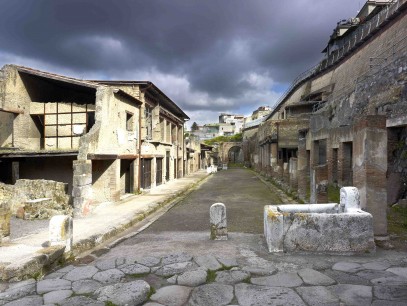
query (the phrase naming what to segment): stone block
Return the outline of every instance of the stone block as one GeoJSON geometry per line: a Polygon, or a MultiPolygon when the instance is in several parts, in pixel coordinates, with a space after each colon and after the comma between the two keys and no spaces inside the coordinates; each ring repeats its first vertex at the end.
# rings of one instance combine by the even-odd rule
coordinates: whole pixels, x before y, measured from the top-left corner
{"type": "Polygon", "coordinates": [[[0,244],[4,241],[8,240],[10,235],[10,223],[11,211],[8,206],[8,205],[3,204],[5,205],[0,206],[0,244]]]}
{"type": "Polygon", "coordinates": [[[91,185],[92,183],[92,178],[91,174],[83,174],[81,175],[75,175],[73,178],[73,185],[77,187],[79,187],[87,185],[91,185]]]}
{"type": "Polygon", "coordinates": [[[73,226],[72,217],[63,215],[58,215],[51,218],[49,228],[49,240],[51,246],[58,245],[65,245],[65,252],[71,251],[73,242],[73,226]]]}
{"type": "Polygon", "coordinates": [[[227,227],[226,208],[224,204],[222,203],[214,203],[210,208],[210,223],[211,229],[210,238],[213,240],[227,240],[228,238],[227,227]]]}
{"type": "Polygon", "coordinates": [[[358,189],[355,187],[342,187],[340,190],[340,204],[342,212],[351,212],[351,211],[360,209],[360,197],[358,189]]]}

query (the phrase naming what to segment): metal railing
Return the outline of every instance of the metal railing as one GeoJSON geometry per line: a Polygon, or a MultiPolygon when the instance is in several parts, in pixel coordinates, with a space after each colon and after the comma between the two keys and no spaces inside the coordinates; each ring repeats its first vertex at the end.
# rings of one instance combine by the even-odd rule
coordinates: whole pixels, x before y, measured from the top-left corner
{"type": "Polygon", "coordinates": [[[407,2],[407,0],[395,0],[383,9],[371,19],[358,27],[352,34],[345,37],[341,40],[342,47],[332,52],[328,57],[306,71],[297,76],[290,86],[276,102],[273,107],[274,108],[281,104],[289,95],[295,87],[305,80],[318,73],[332,66],[351,52],[380,28],[384,22],[388,20],[396,14],[399,8],[407,2]]]}

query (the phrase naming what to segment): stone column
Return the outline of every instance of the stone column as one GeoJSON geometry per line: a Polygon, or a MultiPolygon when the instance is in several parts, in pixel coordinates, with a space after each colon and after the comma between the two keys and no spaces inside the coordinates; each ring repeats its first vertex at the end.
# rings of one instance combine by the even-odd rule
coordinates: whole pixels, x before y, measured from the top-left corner
{"type": "Polygon", "coordinates": [[[353,180],[354,186],[358,188],[360,193],[360,200],[361,208],[372,214],[373,218],[373,227],[375,236],[387,236],[387,221],[386,217],[387,199],[386,179],[387,165],[387,139],[386,120],[385,116],[376,115],[367,116],[358,122],[354,127],[353,156],[353,180]]]}
{"type": "Polygon", "coordinates": [[[298,194],[299,198],[304,200],[306,198],[308,177],[307,168],[307,163],[306,140],[306,133],[304,132],[300,132],[299,134],[298,149],[297,170],[298,186],[298,194]]]}
{"type": "Polygon", "coordinates": [[[289,176],[290,174],[289,180],[290,188],[294,189],[292,190],[297,190],[298,184],[298,179],[297,181],[298,175],[298,170],[297,172],[298,164],[298,159],[293,157],[291,157],[289,161],[289,176]]]}
{"type": "Polygon", "coordinates": [[[86,215],[90,211],[90,207],[92,200],[92,164],[91,160],[74,160],[73,163],[73,186],[72,193],[73,197],[74,213],[75,216],[79,216],[86,215]]]}

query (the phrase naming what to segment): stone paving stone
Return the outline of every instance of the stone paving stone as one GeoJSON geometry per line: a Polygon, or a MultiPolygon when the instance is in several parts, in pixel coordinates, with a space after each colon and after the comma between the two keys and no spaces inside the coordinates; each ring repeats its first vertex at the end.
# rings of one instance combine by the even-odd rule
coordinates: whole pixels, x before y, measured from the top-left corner
{"type": "Polygon", "coordinates": [[[68,298],[58,303],[59,306],[77,306],[81,305],[81,306],[85,305],[88,306],[105,306],[105,304],[104,302],[96,301],[88,297],[82,296],[74,296],[69,298],[68,298]]]}
{"type": "Polygon", "coordinates": [[[175,263],[179,263],[188,261],[192,260],[192,256],[184,252],[180,252],[182,253],[177,253],[171,254],[164,256],[161,260],[161,265],[167,265],[175,263]]]}
{"type": "Polygon", "coordinates": [[[395,274],[399,276],[403,277],[407,279],[407,268],[399,267],[392,267],[394,268],[390,268],[385,271],[387,271],[395,274]]]}
{"type": "Polygon", "coordinates": [[[381,278],[386,277],[394,277],[394,274],[391,273],[386,271],[376,270],[363,270],[356,273],[354,274],[365,279],[369,280],[381,278]]]}
{"type": "Polygon", "coordinates": [[[218,271],[216,274],[215,282],[219,283],[228,284],[232,285],[243,281],[251,277],[249,272],[238,270],[234,270],[236,271],[218,271]]]}
{"type": "Polygon", "coordinates": [[[171,276],[175,274],[183,273],[190,270],[197,268],[197,265],[189,261],[187,262],[176,263],[172,264],[166,265],[158,269],[155,273],[162,276],[167,277],[171,276]]]}
{"type": "Polygon", "coordinates": [[[336,281],[329,277],[317,271],[312,269],[307,268],[298,271],[298,275],[301,277],[305,284],[312,285],[320,286],[325,285],[332,285],[336,283],[336,281]]]}
{"type": "Polygon", "coordinates": [[[72,290],[73,290],[75,294],[88,294],[92,293],[104,285],[94,280],[78,280],[80,281],[73,282],[72,285],[72,290]]]}
{"type": "Polygon", "coordinates": [[[43,298],[40,296],[28,296],[23,298],[15,300],[4,305],[7,306],[38,306],[43,305],[43,298]]]}
{"type": "Polygon", "coordinates": [[[305,306],[299,295],[293,290],[289,288],[277,287],[255,286],[257,285],[243,284],[239,284],[235,285],[235,294],[238,300],[238,304],[242,306],[263,305],[268,305],[272,306],[276,305],[293,306],[305,306]]]}
{"type": "Polygon", "coordinates": [[[178,275],[175,275],[167,279],[167,282],[171,284],[176,284],[177,282],[178,275]]]}
{"type": "Polygon", "coordinates": [[[73,292],[72,290],[57,290],[59,291],[55,291],[49,292],[43,295],[44,303],[45,304],[59,304],[59,302],[60,302],[71,296],[72,296],[73,292]]]}
{"type": "Polygon", "coordinates": [[[238,266],[238,264],[236,258],[232,257],[216,257],[216,258],[223,266],[228,267],[233,267],[238,266]]]}
{"type": "Polygon", "coordinates": [[[146,306],[166,306],[155,302],[150,302],[143,305],[146,306]]]}
{"type": "Polygon", "coordinates": [[[121,271],[117,269],[110,269],[105,271],[97,272],[93,277],[93,279],[103,284],[110,284],[118,282],[125,277],[125,274],[121,271]]]}
{"type": "Polygon", "coordinates": [[[391,301],[385,300],[376,300],[370,305],[373,306],[405,306],[406,304],[406,302],[391,301]]]}
{"type": "Polygon", "coordinates": [[[232,300],[234,296],[233,293],[233,287],[229,285],[217,284],[206,284],[193,289],[188,305],[195,306],[217,306],[228,305],[232,300]]]}
{"type": "Polygon", "coordinates": [[[63,278],[68,280],[75,281],[81,280],[84,279],[88,279],[92,278],[94,274],[95,274],[99,271],[96,267],[92,266],[82,266],[80,267],[76,267],[65,275],[63,278]]]}
{"type": "Polygon", "coordinates": [[[140,264],[134,263],[136,264],[125,265],[127,266],[122,266],[120,269],[123,273],[128,274],[136,274],[138,275],[150,273],[150,268],[146,266],[140,264]]]}
{"type": "Polygon", "coordinates": [[[339,298],[332,294],[326,287],[320,286],[313,286],[309,287],[300,287],[296,288],[296,290],[306,303],[310,306],[338,306],[339,302],[339,298]]]}
{"type": "Polygon", "coordinates": [[[407,279],[403,277],[397,276],[393,276],[389,277],[383,277],[375,279],[372,279],[370,282],[374,285],[407,285],[407,279]]]}
{"type": "Polygon", "coordinates": [[[160,264],[161,259],[156,257],[150,256],[145,257],[140,259],[137,259],[136,262],[140,264],[145,266],[150,267],[156,266],[160,264]]]}
{"type": "Polygon", "coordinates": [[[296,287],[300,286],[304,283],[303,282],[299,276],[298,277],[297,273],[292,273],[280,272],[276,274],[271,276],[267,276],[255,278],[252,278],[251,281],[252,284],[273,287],[296,287]]]}
{"type": "Polygon", "coordinates": [[[207,272],[205,269],[199,268],[198,269],[185,272],[177,276],[176,280],[179,285],[194,287],[204,284],[206,281],[207,276],[207,272]]]}
{"type": "Polygon", "coordinates": [[[384,285],[380,286],[374,286],[373,289],[373,293],[375,297],[376,298],[382,300],[404,301],[407,305],[407,286],[403,285],[395,285],[391,286],[387,285],[384,285]]]}
{"type": "Polygon", "coordinates": [[[53,291],[66,290],[70,290],[71,288],[71,281],[63,279],[48,279],[46,280],[42,280],[37,282],[37,294],[41,294],[53,291]]]}
{"type": "Polygon", "coordinates": [[[113,259],[109,259],[101,260],[95,262],[95,265],[98,269],[103,271],[104,270],[112,269],[116,267],[116,260],[114,257],[113,259]]]}
{"type": "Polygon", "coordinates": [[[245,266],[241,269],[244,271],[245,271],[249,272],[252,275],[266,276],[274,274],[277,270],[277,269],[273,267],[265,268],[257,267],[245,266]]]}
{"type": "Polygon", "coordinates": [[[28,280],[27,280],[15,283],[10,283],[7,290],[2,293],[0,293],[0,304],[1,302],[2,301],[11,301],[30,295],[35,294],[36,281],[34,279],[30,279],[28,280]]]}
{"type": "Polygon", "coordinates": [[[130,304],[131,305],[137,305],[143,303],[147,298],[150,291],[150,287],[148,283],[142,280],[131,281],[133,282],[124,283],[120,283],[103,287],[99,289],[95,292],[95,295],[98,296],[98,300],[103,302],[110,301],[115,304],[120,305],[130,304]]]}
{"type": "Polygon", "coordinates": [[[45,276],[44,279],[59,279],[63,277],[66,273],[67,272],[55,272],[51,273],[45,276]]]}
{"type": "Polygon", "coordinates": [[[376,261],[374,262],[370,262],[362,264],[362,267],[369,270],[375,270],[380,271],[388,269],[391,265],[389,263],[385,262],[376,261]]]}
{"type": "Polygon", "coordinates": [[[187,301],[192,288],[189,287],[173,285],[174,286],[169,286],[161,288],[154,294],[150,297],[151,300],[167,306],[175,306],[184,305],[187,301]]]}
{"type": "Polygon", "coordinates": [[[212,271],[218,270],[222,268],[222,266],[218,260],[212,255],[202,255],[204,256],[200,256],[194,257],[194,260],[200,267],[205,268],[208,270],[214,270],[212,271]]]}
{"type": "Polygon", "coordinates": [[[336,270],[337,271],[353,273],[353,272],[357,272],[363,269],[361,265],[357,263],[347,262],[338,262],[333,265],[332,270],[336,270]]]}
{"type": "Polygon", "coordinates": [[[338,282],[336,283],[345,284],[366,285],[370,285],[370,281],[366,279],[356,275],[350,274],[344,272],[338,271],[327,270],[323,272],[325,273],[324,274],[332,278],[338,282]]]}
{"type": "Polygon", "coordinates": [[[368,286],[356,285],[342,284],[327,287],[347,305],[370,305],[372,301],[372,288],[368,286]]]}
{"type": "Polygon", "coordinates": [[[59,272],[63,273],[67,273],[69,272],[75,268],[73,265],[69,265],[67,266],[62,268],[56,271],[59,272]]]}

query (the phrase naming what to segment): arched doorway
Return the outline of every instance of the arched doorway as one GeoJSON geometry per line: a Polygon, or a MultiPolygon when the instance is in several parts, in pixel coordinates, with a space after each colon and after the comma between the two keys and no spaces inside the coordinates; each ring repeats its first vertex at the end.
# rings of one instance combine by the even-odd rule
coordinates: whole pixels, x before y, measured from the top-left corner
{"type": "Polygon", "coordinates": [[[228,162],[231,163],[242,163],[243,161],[242,151],[240,146],[234,146],[230,148],[228,152],[228,162]]]}

